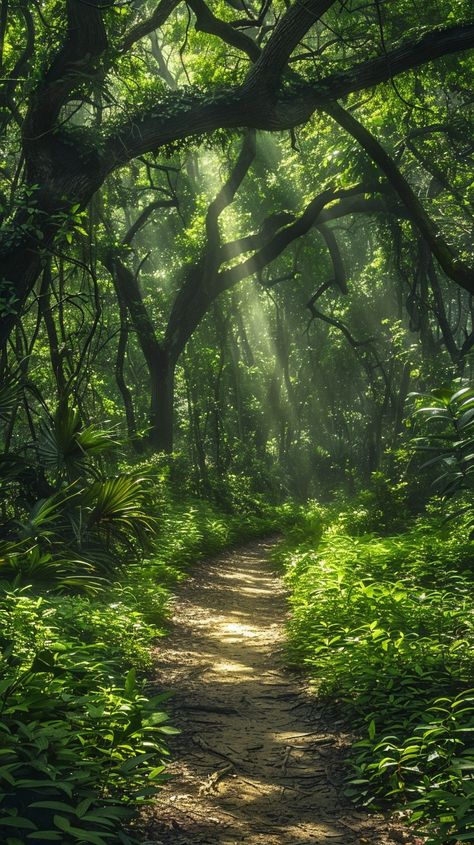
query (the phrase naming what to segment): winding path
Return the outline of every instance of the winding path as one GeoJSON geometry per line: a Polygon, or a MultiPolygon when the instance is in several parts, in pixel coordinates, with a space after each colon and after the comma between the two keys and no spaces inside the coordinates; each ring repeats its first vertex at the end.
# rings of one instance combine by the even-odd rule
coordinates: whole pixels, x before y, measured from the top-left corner
{"type": "Polygon", "coordinates": [[[231,845],[242,842],[252,845],[339,845],[385,845],[413,841],[404,830],[388,825],[383,819],[355,811],[341,797],[342,758],[349,739],[335,711],[326,710],[305,689],[300,677],[285,668],[282,650],[287,609],[284,587],[267,556],[273,541],[257,542],[198,565],[179,591],[170,636],[161,643],[156,655],[156,684],[175,691],[171,706],[173,722],[183,731],[171,744],[176,761],[169,770],[172,777],[145,818],[145,841],[151,845],[231,845]]]}

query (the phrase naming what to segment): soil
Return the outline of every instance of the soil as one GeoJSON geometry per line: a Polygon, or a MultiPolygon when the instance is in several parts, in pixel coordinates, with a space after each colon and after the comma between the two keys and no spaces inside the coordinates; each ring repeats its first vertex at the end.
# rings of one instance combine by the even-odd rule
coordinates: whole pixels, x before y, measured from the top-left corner
{"type": "Polygon", "coordinates": [[[173,723],[182,731],[170,744],[174,761],[168,770],[171,777],[143,818],[143,837],[147,845],[233,845],[244,841],[248,845],[392,845],[417,841],[404,829],[378,816],[354,809],[343,796],[344,758],[351,738],[348,727],[334,707],[325,706],[308,688],[303,677],[285,666],[284,625],[288,610],[285,588],[268,557],[275,540],[269,538],[198,564],[178,592],[170,634],[156,652],[156,687],[175,691],[169,708],[173,723]]]}

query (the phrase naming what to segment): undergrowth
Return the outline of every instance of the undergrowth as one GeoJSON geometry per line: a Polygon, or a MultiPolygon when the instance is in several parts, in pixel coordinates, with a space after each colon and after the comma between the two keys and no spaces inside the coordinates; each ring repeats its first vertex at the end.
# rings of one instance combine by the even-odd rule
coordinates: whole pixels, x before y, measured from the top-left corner
{"type": "MultiPolygon", "coordinates": [[[[353,800],[368,807],[401,809],[416,831],[427,836],[429,845],[474,841],[474,668],[472,658],[474,618],[473,567],[474,544],[462,525],[449,531],[440,517],[433,516],[415,521],[403,535],[359,534],[356,512],[339,514],[314,506],[277,552],[291,590],[292,617],[288,627],[290,660],[307,668],[321,695],[338,700],[360,739],[353,744],[350,760],[351,770],[347,791],[353,800]]],[[[365,525],[368,513],[363,509],[362,519],[365,525]]]]}
{"type": "Polygon", "coordinates": [[[129,845],[135,841],[129,825],[139,805],[149,800],[166,776],[167,736],[175,731],[167,722],[165,691],[147,690],[146,673],[151,664],[152,648],[164,632],[171,586],[183,576],[189,563],[254,535],[273,529],[282,520],[282,510],[259,508],[224,513],[213,504],[189,496],[184,502],[165,477],[155,473],[152,486],[154,501],[147,503],[157,521],[157,535],[145,558],[136,554],[121,562],[101,581],[91,581],[92,590],[87,590],[87,578],[81,582],[81,589],[71,590],[70,580],[55,579],[48,588],[43,573],[37,583],[22,570],[0,584],[0,711],[0,841],[6,845],[26,845],[33,842],[90,843],[94,845],[129,845]]]}

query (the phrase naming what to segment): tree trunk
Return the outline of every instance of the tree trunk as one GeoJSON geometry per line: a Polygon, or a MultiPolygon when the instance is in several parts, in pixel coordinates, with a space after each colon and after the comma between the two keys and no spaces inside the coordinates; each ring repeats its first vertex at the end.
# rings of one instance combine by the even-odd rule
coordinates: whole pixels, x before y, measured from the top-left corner
{"type": "Polygon", "coordinates": [[[124,372],[125,364],[125,359],[128,343],[129,329],[127,319],[127,311],[125,305],[119,301],[120,330],[115,365],[115,372],[116,382],[123,402],[126,418],[128,436],[136,450],[139,451],[135,413],[132,393],[126,381],[124,372]]]}
{"type": "Polygon", "coordinates": [[[171,453],[173,448],[174,391],[176,360],[167,349],[156,349],[152,359],[148,360],[151,384],[150,425],[149,443],[157,451],[171,453]]]}
{"type": "Polygon", "coordinates": [[[60,345],[52,310],[51,303],[51,288],[52,284],[51,261],[50,259],[44,268],[41,287],[38,299],[38,305],[42,315],[46,330],[48,339],[51,365],[56,384],[58,403],[64,398],[66,393],[66,378],[63,363],[63,357],[60,350],[60,345]]]}
{"type": "Polygon", "coordinates": [[[146,363],[150,379],[150,409],[148,442],[156,451],[173,452],[173,417],[175,369],[178,355],[172,351],[170,343],[159,343],[153,322],[144,303],[136,276],[119,257],[111,254],[104,259],[104,264],[112,275],[119,302],[128,308],[135,333],[146,363]]]}

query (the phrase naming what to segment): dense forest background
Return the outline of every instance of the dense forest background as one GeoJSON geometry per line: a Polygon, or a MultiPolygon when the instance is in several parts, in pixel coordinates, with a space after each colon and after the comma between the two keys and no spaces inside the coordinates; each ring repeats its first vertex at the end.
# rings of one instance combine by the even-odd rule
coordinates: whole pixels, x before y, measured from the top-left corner
{"type": "MultiPolygon", "coordinates": [[[[332,517],[349,534],[408,532],[416,519],[434,519],[409,546],[424,549],[435,522],[440,541],[432,560],[443,569],[443,542],[465,575],[472,557],[471,510],[474,321],[472,10],[470,0],[296,0],[186,0],[3,0],[0,4],[0,348],[2,637],[4,649],[0,695],[7,720],[5,765],[0,770],[7,845],[32,841],[131,842],[130,834],[110,828],[154,788],[141,789],[144,775],[160,782],[167,725],[142,691],[151,642],[163,623],[168,589],[181,574],[185,563],[246,536],[298,522],[294,543],[317,543],[332,517]],[[450,529],[440,523],[450,508],[463,551],[452,552],[450,529]],[[71,754],[88,760],[81,781],[70,770],[71,754]],[[161,762],[148,764],[147,741],[161,762]],[[51,730],[59,753],[50,757],[51,730]]],[[[418,815],[442,842],[473,841],[469,800],[458,818],[440,796],[418,815]]],[[[436,680],[428,702],[452,687],[453,701],[470,683],[466,651],[436,680]]],[[[296,653],[312,647],[308,628],[295,626],[296,653]]],[[[463,641],[466,621],[457,621],[445,636],[463,641]]],[[[429,578],[402,570],[398,546],[395,578],[429,578]]]]}

